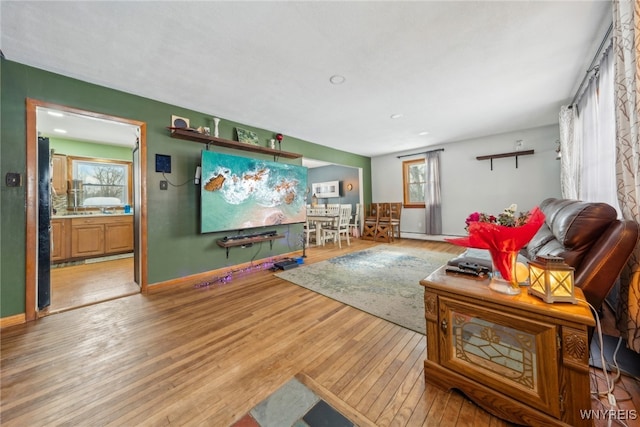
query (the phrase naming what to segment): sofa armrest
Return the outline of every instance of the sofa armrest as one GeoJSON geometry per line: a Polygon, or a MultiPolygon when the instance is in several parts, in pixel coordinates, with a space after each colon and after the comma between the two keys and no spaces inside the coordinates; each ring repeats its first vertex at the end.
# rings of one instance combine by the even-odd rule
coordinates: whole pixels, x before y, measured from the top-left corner
{"type": "Polygon", "coordinates": [[[627,262],[638,241],[639,227],[637,223],[633,221],[624,220],[613,222],[587,253],[576,271],[575,284],[583,290],[586,299],[595,309],[599,309],[604,299],[610,291],[617,279],[622,269],[627,262]]]}

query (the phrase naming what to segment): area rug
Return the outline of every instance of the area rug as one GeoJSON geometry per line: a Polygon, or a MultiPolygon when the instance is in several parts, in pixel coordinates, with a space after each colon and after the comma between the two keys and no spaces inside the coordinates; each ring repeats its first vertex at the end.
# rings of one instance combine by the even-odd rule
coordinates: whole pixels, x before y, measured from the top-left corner
{"type": "Polygon", "coordinates": [[[418,282],[424,278],[455,256],[447,253],[389,245],[379,245],[371,248],[274,274],[283,279],[384,319],[425,335],[423,288],[418,282]]]}

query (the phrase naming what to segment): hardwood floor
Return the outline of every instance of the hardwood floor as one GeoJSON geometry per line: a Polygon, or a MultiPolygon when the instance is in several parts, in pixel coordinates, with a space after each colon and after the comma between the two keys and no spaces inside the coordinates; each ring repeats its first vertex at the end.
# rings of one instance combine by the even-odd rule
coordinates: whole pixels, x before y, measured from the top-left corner
{"type": "Polygon", "coordinates": [[[133,257],[112,260],[71,266],[51,268],[51,304],[47,313],[55,313],[141,292],[134,279],[133,257]]]}
{"type": "MultiPolygon", "coordinates": [[[[34,322],[5,328],[1,331],[0,422],[3,426],[70,425],[104,425],[123,426],[194,425],[229,426],[294,376],[361,426],[508,426],[455,391],[446,392],[424,382],[425,337],[275,277],[268,269],[234,279],[229,283],[206,287],[180,286],[165,288],[148,295],[138,294],[45,317],[34,322]]],[[[356,239],[350,247],[313,247],[307,250],[306,263],[312,263],[376,244],[356,239]]],[[[444,243],[400,239],[393,244],[459,253],[461,249],[444,243]]],[[[633,409],[640,407],[640,389],[637,382],[625,376],[620,384],[627,388],[631,400],[622,403],[633,409]]],[[[628,426],[639,426],[638,420],[626,420],[628,426]]]]}

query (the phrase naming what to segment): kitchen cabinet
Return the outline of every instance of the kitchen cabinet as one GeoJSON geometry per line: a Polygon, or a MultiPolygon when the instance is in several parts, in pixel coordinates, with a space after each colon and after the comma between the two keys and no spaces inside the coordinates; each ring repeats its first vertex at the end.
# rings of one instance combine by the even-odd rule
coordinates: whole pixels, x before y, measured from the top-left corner
{"type": "Polygon", "coordinates": [[[79,217],[71,219],[71,243],[70,258],[81,258],[96,257],[118,253],[133,252],[133,215],[117,215],[113,216],[79,217]]]}
{"type": "Polygon", "coordinates": [[[73,218],[71,221],[71,258],[88,257],[92,257],[104,255],[104,225],[101,218],[73,218]]]}
{"type": "Polygon", "coordinates": [[[51,219],[51,261],[54,262],[63,260],[69,257],[70,251],[70,235],[69,231],[70,223],[70,219],[51,219]]]}
{"type": "Polygon", "coordinates": [[[133,251],[133,216],[116,216],[118,217],[104,218],[104,224],[105,246],[104,248],[105,254],[128,252],[133,251]]]}
{"type": "Polygon", "coordinates": [[[61,196],[67,194],[67,156],[65,155],[54,154],[51,159],[52,165],[52,187],[56,194],[56,195],[61,196]]]}

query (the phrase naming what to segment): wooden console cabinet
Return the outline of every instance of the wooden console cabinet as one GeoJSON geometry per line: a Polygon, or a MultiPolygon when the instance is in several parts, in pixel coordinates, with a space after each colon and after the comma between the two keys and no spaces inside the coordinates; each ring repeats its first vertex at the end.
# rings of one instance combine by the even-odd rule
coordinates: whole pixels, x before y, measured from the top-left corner
{"type": "MultiPolygon", "coordinates": [[[[526,288],[517,296],[504,295],[488,289],[489,279],[481,280],[446,274],[443,267],[420,282],[424,289],[427,349],[427,358],[424,363],[426,381],[445,389],[457,388],[480,406],[496,416],[517,424],[537,426],[586,426],[592,423],[580,417],[580,410],[591,410],[590,393],[588,327],[595,325],[592,314],[584,301],[577,304],[562,303],[548,304],[528,294],[526,288]]],[[[581,291],[577,288],[576,297],[584,299],[581,291]]]]}

